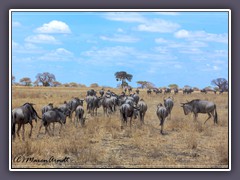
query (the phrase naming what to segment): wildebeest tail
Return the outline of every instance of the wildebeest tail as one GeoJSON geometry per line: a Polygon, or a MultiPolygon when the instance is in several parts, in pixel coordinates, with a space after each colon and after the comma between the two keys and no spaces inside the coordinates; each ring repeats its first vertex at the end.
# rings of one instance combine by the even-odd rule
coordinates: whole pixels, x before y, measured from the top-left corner
{"type": "Polygon", "coordinates": [[[218,117],[217,114],[216,105],[214,106],[215,110],[214,123],[216,123],[217,125],[218,121],[218,117]]]}

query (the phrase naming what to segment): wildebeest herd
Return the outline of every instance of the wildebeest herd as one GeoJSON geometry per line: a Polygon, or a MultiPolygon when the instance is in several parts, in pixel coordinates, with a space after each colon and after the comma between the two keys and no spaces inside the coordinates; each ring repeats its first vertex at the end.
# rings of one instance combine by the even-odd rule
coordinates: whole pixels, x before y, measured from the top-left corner
{"type": "MultiPolygon", "coordinates": [[[[73,98],[67,102],[67,101],[55,108],[52,102],[43,107],[42,108],[42,117],[39,116],[34,108],[34,104],[28,102],[19,107],[12,109],[12,135],[14,140],[16,132],[19,138],[19,132],[22,126],[22,137],[24,141],[24,125],[29,123],[31,127],[29,137],[31,137],[33,127],[32,122],[34,119],[37,123],[37,119],[41,119],[41,124],[39,128],[38,136],[43,126],[45,127],[45,133],[50,134],[49,129],[54,133],[54,125],[56,122],[61,124],[60,132],[62,128],[62,125],[66,123],[67,116],[72,123],[73,116],[75,113],[74,122],[76,128],[80,123],[80,126],[84,127],[86,118],[88,113],[91,117],[99,115],[97,111],[102,105],[104,116],[109,117],[114,113],[118,111],[120,115],[121,123],[121,129],[123,129],[129,121],[130,127],[132,126],[132,118],[136,119],[138,117],[142,126],[144,123],[144,118],[148,108],[147,104],[142,97],[140,99],[139,90],[137,89],[136,93],[129,93],[128,95],[124,92],[117,94],[109,90],[105,92],[103,88],[98,92],[100,96],[97,96],[97,92],[92,89],[87,91],[85,99],[80,99],[77,97],[73,98]],[[86,111],[84,108],[82,103],[86,102],[86,111]],[[53,124],[53,130],[50,129],[50,124],[53,124]],[[16,124],[18,124],[17,133],[16,130],[16,124]]],[[[216,106],[213,102],[197,99],[193,99],[192,101],[184,103],[183,102],[181,106],[185,115],[193,113],[196,120],[198,113],[207,113],[208,117],[206,121],[212,117],[213,117],[214,121],[214,125],[218,123],[218,118],[217,113],[216,106]]],[[[156,107],[156,115],[159,119],[161,128],[159,133],[163,134],[164,121],[167,118],[171,119],[171,112],[174,106],[174,98],[169,96],[163,98],[163,102],[159,102],[156,107]]],[[[187,94],[192,92],[191,89],[182,92],[187,94]]],[[[163,93],[156,89],[152,89],[156,93],[163,93]]],[[[163,94],[168,94],[170,90],[166,89],[163,94]]],[[[151,94],[152,90],[147,90],[147,94],[151,94]]],[[[174,89],[174,94],[178,93],[178,89],[174,89]]]]}

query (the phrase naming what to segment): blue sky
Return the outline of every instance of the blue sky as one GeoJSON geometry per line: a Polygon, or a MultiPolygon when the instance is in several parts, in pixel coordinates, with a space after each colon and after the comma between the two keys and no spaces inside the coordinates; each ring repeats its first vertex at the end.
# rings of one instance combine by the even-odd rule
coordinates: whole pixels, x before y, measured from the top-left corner
{"type": "Polygon", "coordinates": [[[133,75],[133,79],[129,84],[134,87],[137,87],[136,81],[143,80],[151,82],[158,87],[168,86],[170,84],[177,84],[181,87],[188,85],[195,87],[203,88],[211,85],[211,80],[218,78],[224,78],[228,79],[228,12],[116,12],[12,12],[12,73],[16,78],[16,82],[25,77],[29,77],[33,81],[37,80],[35,77],[38,73],[49,72],[55,75],[57,81],[64,83],[74,82],[84,84],[88,86],[93,83],[97,83],[100,85],[116,87],[118,83],[113,74],[118,71],[125,71],[133,75]]]}

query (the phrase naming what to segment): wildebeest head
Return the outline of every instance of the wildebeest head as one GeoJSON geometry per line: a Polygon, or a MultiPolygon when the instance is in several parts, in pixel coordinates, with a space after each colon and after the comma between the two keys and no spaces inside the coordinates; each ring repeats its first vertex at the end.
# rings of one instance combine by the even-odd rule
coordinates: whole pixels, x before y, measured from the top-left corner
{"type": "Polygon", "coordinates": [[[187,115],[192,112],[193,108],[191,104],[187,103],[180,103],[182,104],[181,107],[183,107],[184,114],[187,115]]]}
{"type": "Polygon", "coordinates": [[[36,105],[31,103],[30,103],[26,103],[22,106],[24,107],[29,111],[31,118],[35,120],[36,124],[37,122],[37,118],[41,119],[38,115],[36,111],[33,107],[33,105],[36,105]]]}

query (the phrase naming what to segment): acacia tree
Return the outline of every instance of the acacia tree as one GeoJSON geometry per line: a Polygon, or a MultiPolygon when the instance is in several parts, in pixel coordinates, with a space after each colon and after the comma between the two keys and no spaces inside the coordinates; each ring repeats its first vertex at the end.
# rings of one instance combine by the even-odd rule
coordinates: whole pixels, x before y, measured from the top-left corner
{"type": "Polygon", "coordinates": [[[122,88],[127,85],[129,84],[127,83],[126,80],[130,82],[131,82],[133,76],[132,75],[127,73],[128,72],[122,71],[118,72],[116,72],[115,75],[115,77],[117,81],[121,81],[121,86],[122,88]]]}
{"type": "Polygon", "coordinates": [[[36,76],[36,83],[42,83],[43,86],[52,86],[54,81],[56,81],[55,75],[48,72],[43,72],[45,73],[38,73],[36,76]]]}
{"type": "Polygon", "coordinates": [[[228,91],[228,81],[224,78],[218,78],[213,80],[212,79],[211,84],[217,86],[219,90],[228,91]]]}
{"type": "Polygon", "coordinates": [[[31,79],[27,77],[23,77],[25,78],[20,79],[20,81],[23,85],[28,86],[30,86],[32,81],[31,80],[31,79]]]}
{"type": "Polygon", "coordinates": [[[148,81],[137,81],[136,83],[140,85],[141,85],[142,90],[144,88],[153,88],[156,86],[154,84],[148,81]]]}
{"type": "Polygon", "coordinates": [[[170,84],[167,86],[171,89],[177,88],[178,90],[178,85],[176,84],[170,84]]]}

